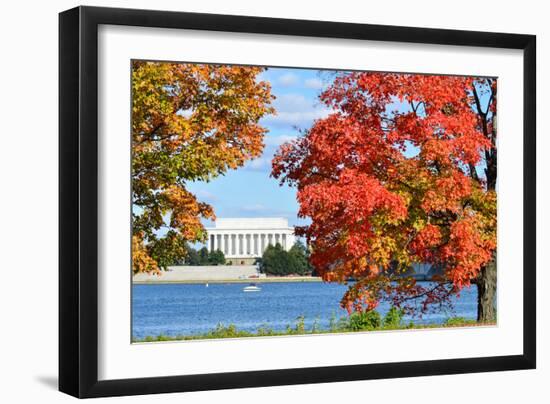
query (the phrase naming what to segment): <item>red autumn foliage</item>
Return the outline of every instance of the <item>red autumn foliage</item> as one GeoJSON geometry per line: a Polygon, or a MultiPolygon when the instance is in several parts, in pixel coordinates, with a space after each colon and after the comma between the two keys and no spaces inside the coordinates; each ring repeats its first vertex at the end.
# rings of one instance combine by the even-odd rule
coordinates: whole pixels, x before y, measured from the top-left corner
{"type": "Polygon", "coordinates": [[[492,260],[496,249],[496,114],[496,80],[487,78],[360,72],[339,74],[319,99],[335,112],[318,121],[297,140],[281,146],[273,161],[272,176],[298,188],[299,216],[311,219],[311,224],[297,228],[297,233],[305,237],[312,250],[311,262],[325,281],[345,282],[354,279],[341,303],[349,310],[373,310],[383,298],[407,310],[418,308],[425,311],[433,304],[447,302],[450,296],[476,281],[481,269],[492,260]],[[423,286],[407,275],[413,263],[430,263],[444,268],[444,274],[435,285],[423,286]]]}

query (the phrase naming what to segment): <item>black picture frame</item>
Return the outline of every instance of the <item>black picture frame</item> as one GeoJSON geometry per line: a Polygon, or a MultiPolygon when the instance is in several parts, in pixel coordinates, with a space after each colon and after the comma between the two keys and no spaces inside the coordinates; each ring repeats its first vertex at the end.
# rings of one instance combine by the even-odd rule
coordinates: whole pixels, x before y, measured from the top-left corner
{"type": "Polygon", "coordinates": [[[78,7],[59,14],[59,235],[59,390],[79,398],[300,384],[510,370],[536,368],[536,195],[536,36],[527,35],[418,28],[300,20],[142,10],[87,7],[78,7]],[[99,381],[98,376],[98,81],[98,28],[100,24],[316,37],[447,45],[518,49],[523,50],[524,64],[523,117],[524,169],[523,210],[523,355],[472,358],[272,370],[99,381]]]}

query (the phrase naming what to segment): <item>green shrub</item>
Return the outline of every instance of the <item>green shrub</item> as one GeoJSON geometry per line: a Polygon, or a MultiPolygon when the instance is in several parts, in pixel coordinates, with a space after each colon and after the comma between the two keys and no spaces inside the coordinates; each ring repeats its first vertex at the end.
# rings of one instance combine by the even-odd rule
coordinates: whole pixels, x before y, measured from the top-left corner
{"type": "Polygon", "coordinates": [[[320,321],[319,317],[316,317],[312,325],[311,333],[317,333],[321,331],[321,329],[319,325],[319,321],[320,321]]]}
{"type": "Polygon", "coordinates": [[[239,331],[233,323],[228,326],[224,326],[223,324],[218,324],[214,330],[208,332],[207,337],[210,338],[229,338],[244,337],[251,336],[254,335],[246,331],[239,331]]]}
{"type": "Polygon", "coordinates": [[[335,312],[332,312],[329,322],[329,330],[332,332],[336,332],[338,329],[338,323],[337,321],[335,312]]]}
{"type": "Polygon", "coordinates": [[[403,316],[403,310],[396,307],[391,307],[391,308],[386,314],[384,317],[383,322],[385,328],[398,328],[402,325],[401,324],[403,316]]]}
{"type": "Polygon", "coordinates": [[[380,314],[376,310],[365,312],[356,312],[349,316],[348,322],[350,330],[354,331],[367,330],[371,330],[376,329],[381,327],[382,321],[380,314]]]}
{"type": "Polygon", "coordinates": [[[296,318],[296,323],[295,325],[294,332],[298,334],[304,334],[305,332],[305,318],[304,316],[300,316],[296,318]]]}
{"type": "Polygon", "coordinates": [[[266,324],[263,324],[258,328],[257,333],[258,336],[269,336],[276,335],[276,332],[270,327],[266,324]]]}

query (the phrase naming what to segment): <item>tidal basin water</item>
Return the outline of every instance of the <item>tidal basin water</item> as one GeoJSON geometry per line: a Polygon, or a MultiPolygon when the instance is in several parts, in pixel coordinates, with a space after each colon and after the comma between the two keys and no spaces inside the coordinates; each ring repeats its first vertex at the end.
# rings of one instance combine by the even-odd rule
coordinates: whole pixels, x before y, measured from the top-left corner
{"type": "MultiPolygon", "coordinates": [[[[207,287],[203,284],[159,284],[153,285],[139,284],[133,285],[132,302],[133,338],[139,339],[148,336],[165,335],[169,336],[203,334],[213,329],[219,324],[228,325],[233,324],[240,330],[255,331],[262,325],[282,332],[288,325],[293,326],[299,316],[304,316],[306,329],[310,329],[315,321],[320,328],[329,329],[331,317],[339,318],[347,315],[346,311],[340,308],[339,302],[348,286],[315,282],[285,282],[283,283],[260,283],[261,291],[247,293],[242,290],[248,284],[211,284],[207,287]]],[[[453,298],[453,310],[427,314],[420,318],[405,317],[406,324],[411,321],[417,324],[427,324],[442,323],[450,317],[476,318],[477,302],[477,290],[475,286],[462,290],[460,298],[453,298]]],[[[383,316],[389,308],[387,304],[382,303],[377,309],[383,316]]]]}

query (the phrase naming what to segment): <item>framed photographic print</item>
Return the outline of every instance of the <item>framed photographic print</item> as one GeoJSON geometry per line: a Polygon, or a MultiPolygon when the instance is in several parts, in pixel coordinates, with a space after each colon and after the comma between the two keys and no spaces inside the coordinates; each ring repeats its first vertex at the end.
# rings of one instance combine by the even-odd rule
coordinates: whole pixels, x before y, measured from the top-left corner
{"type": "Polygon", "coordinates": [[[478,372],[535,368],[535,318],[535,36],[525,35],[157,11],[80,7],[60,13],[60,390],[77,397],[92,397],[478,372]]]}

